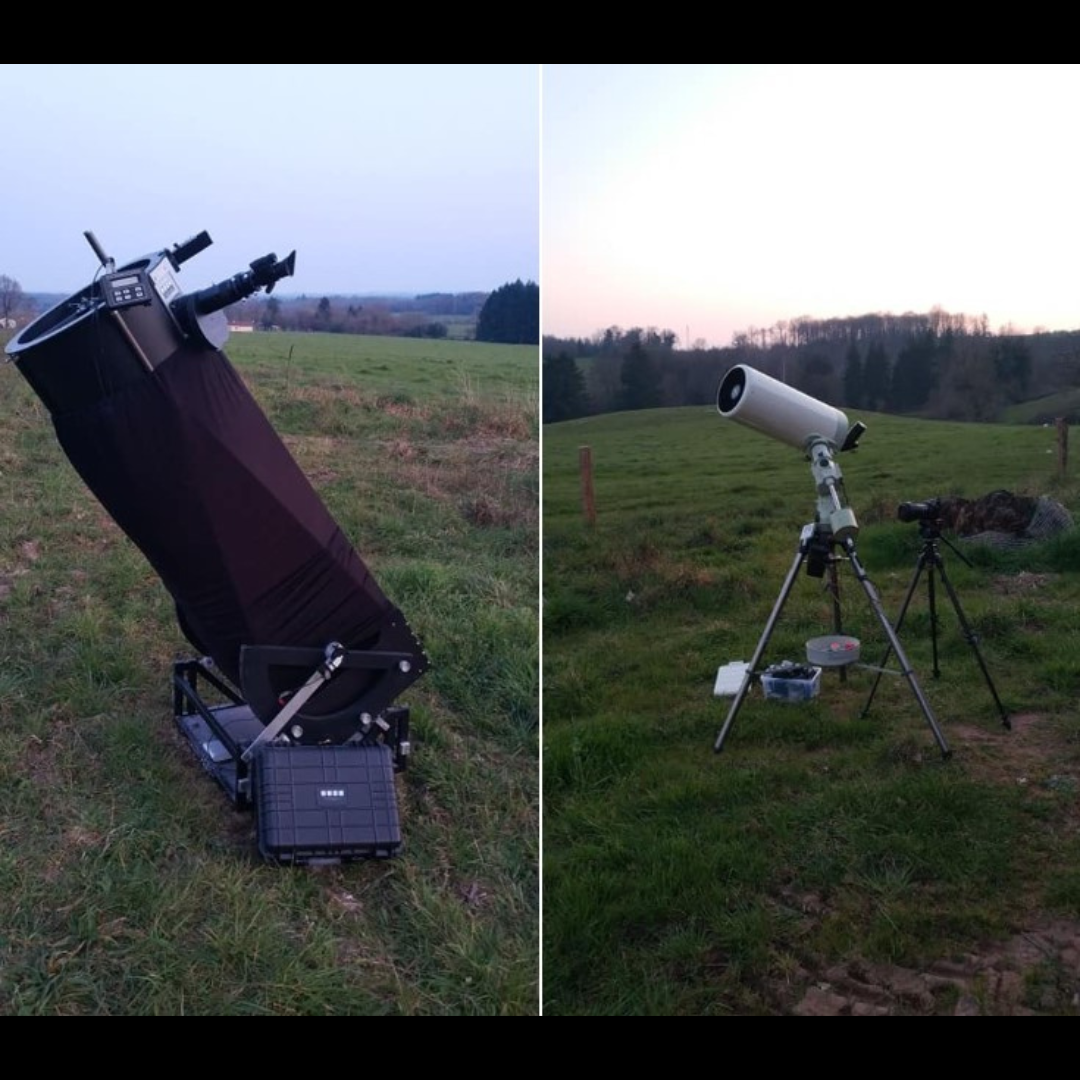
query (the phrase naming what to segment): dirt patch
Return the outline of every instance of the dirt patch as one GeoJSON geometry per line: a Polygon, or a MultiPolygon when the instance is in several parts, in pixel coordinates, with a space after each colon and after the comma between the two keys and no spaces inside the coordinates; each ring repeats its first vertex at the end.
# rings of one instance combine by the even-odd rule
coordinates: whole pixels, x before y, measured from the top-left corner
{"type": "Polygon", "coordinates": [[[385,444],[392,459],[396,461],[413,461],[418,455],[422,455],[423,451],[407,438],[399,437],[385,444]]]}
{"type": "Polygon", "coordinates": [[[413,403],[396,400],[389,398],[377,398],[376,403],[377,409],[381,412],[399,419],[422,420],[426,419],[429,414],[428,410],[413,403]]]}
{"type": "Polygon", "coordinates": [[[492,898],[492,891],[478,881],[472,880],[465,883],[461,883],[457,886],[456,891],[463,904],[470,908],[482,908],[488,905],[492,898]]]}
{"type": "Polygon", "coordinates": [[[1014,575],[1001,575],[992,579],[991,587],[994,592],[1001,595],[1024,595],[1043,588],[1050,584],[1054,581],[1054,576],[1049,574],[1023,571],[1014,575]]]}
{"type": "MultiPolygon", "coordinates": [[[[1062,743],[1060,721],[1051,715],[1028,711],[1009,714],[1010,730],[1000,725],[982,726],[964,724],[950,725],[948,735],[954,750],[963,754],[966,761],[985,779],[1005,785],[1016,785],[1051,792],[1072,781],[1080,787],[1080,781],[1071,776],[1075,768],[1062,743]]],[[[1080,805],[1072,815],[1080,825],[1080,805]]]]}
{"type": "MultiPolygon", "coordinates": [[[[72,760],[77,758],[79,767],[85,772],[96,766],[96,759],[86,746],[76,722],[54,707],[46,735],[42,736],[31,734],[25,740],[21,757],[22,774],[42,791],[60,791],[66,788],[66,777],[73,767],[72,760]]],[[[52,804],[46,804],[46,813],[53,812],[52,804]]]]}
{"type": "Polygon", "coordinates": [[[1019,933],[1003,943],[989,945],[958,958],[937,961],[922,969],[855,961],[831,967],[820,972],[798,972],[803,988],[789,1010],[795,1015],[998,1015],[1080,1015],[1080,922],[1073,920],[1047,920],[1019,933]]]}
{"type": "Polygon", "coordinates": [[[29,565],[37,561],[41,554],[39,542],[35,540],[27,540],[20,544],[18,550],[20,558],[20,564],[0,576],[0,602],[6,600],[11,594],[15,586],[16,579],[26,575],[29,571],[29,565]]]}
{"type": "Polygon", "coordinates": [[[459,403],[455,402],[432,415],[431,420],[441,432],[452,439],[471,439],[510,440],[524,442],[536,442],[535,422],[537,410],[527,403],[509,400],[501,401],[487,399],[482,401],[459,403]]]}
{"type": "Polygon", "coordinates": [[[354,894],[340,887],[332,887],[328,893],[330,905],[348,915],[359,915],[363,913],[364,905],[354,894]]]}
{"type": "Polygon", "coordinates": [[[512,512],[508,512],[497,500],[487,495],[481,495],[474,498],[463,500],[460,504],[460,511],[465,520],[471,524],[480,527],[491,527],[512,524],[514,519],[512,512]]]}
{"type": "MultiPolygon", "coordinates": [[[[1041,915],[1004,942],[988,942],[963,955],[936,960],[920,968],[874,963],[857,959],[815,970],[809,960],[774,988],[780,1012],[801,1015],[1080,1015],[1080,921],[1041,915]]],[[[1029,789],[1033,796],[1053,800],[1058,812],[1065,811],[1065,828],[1080,828],[1080,778],[1063,740],[1058,717],[1027,710],[1010,715],[1010,731],[999,723],[949,725],[947,735],[958,759],[979,776],[1002,785],[1029,789]]],[[[826,916],[828,904],[817,894],[790,894],[784,899],[812,921],[826,916]]]]}
{"type": "Polygon", "coordinates": [[[86,828],[80,825],[74,825],[64,831],[64,846],[72,847],[81,850],[96,850],[104,847],[105,839],[101,833],[86,828]]]}
{"type": "Polygon", "coordinates": [[[480,527],[504,527],[529,526],[536,521],[539,508],[534,486],[528,480],[535,475],[538,465],[538,448],[533,444],[521,444],[514,440],[470,439],[420,452],[407,443],[386,443],[396,462],[396,483],[437,501],[454,503],[461,516],[472,525],[480,527]]]}

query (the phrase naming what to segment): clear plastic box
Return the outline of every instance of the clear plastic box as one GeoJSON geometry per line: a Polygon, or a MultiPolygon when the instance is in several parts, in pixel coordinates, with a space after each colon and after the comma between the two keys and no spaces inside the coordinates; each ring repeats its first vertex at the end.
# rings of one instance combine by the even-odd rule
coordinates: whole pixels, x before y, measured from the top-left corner
{"type": "Polygon", "coordinates": [[[813,675],[810,679],[803,678],[781,677],[762,673],[761,683],[765,698],[791,702],[806,701],[819,695],[822,668],[815,666],[813,675]]]}

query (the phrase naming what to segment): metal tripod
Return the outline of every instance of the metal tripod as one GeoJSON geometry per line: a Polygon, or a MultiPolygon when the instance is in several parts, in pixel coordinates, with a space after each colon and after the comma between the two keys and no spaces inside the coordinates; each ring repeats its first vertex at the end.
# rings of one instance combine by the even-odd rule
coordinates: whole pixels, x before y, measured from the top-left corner
{"type": "MultiPolygon", "coordinates": [[[[819,522],[805,525],[800,534],[798,550],[723,725],[714,745],[714,751],[719,753],[755,677],[759,675],[759,665],[800,569],[809,556],[808,573],[818,577],[825,568],[820,556],[823,550],[831,552],[834,547],[841,548],[866,596],[890,643],[886,659],[895,652],[901,671],[908,683],[941,751],[943,758],[949,758],[951,752],[917,680],[897,635],[899,622],[895,630],[891,625],[878,595],[858,557],[853,536],[847,533],[842,540],[828,527],[819,522]]],[[[834,603],[836,595],[834,582],[834,603]]]]}
{"type": "MultiPolygon", "coordinates": [[[[939,621],[936,604],[935,571],[939,575],[954,608],[963,636],[973,651],[1002,720],[1003,727],[1011,730],[1010,719],[998,695],[978,645],[978,637],[969,623],[961,606],[957,593],[948,577],[938,543],[943,541],[968,567],[973,564],[941,534],[938,522],[924,519],[919,521],[919,532],[923,542],[914,573],[895,625],[897,632],[901,627],[923,571],[927,571],[928,593],[934,678],[940,678],[938,647],[939,621]]],[[[867,716],[877,691],[881,676],[880,669],[861,716],[867,716]]],[[[887,663],[892,649],[886,651],[882,664],[887,663]]]]}

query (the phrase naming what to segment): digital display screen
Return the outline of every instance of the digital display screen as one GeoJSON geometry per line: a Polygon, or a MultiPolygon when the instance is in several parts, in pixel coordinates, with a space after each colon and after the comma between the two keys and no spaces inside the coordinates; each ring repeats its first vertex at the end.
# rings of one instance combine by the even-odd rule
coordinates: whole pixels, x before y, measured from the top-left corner
{"type": "Polygon", "coordinates": [[[127,277],[110,279],[110,284],[115,288],[122,288],[136,285],[139,281],[138,276],[131,276],[127,277]]]}

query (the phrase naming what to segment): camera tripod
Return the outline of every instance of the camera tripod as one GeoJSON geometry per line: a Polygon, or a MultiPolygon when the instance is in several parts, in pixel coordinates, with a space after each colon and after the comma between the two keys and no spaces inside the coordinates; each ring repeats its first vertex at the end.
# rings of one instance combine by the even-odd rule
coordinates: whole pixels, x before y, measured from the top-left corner
{"type": "MultiPolygon", "coordinates": [[[[918,522],[922,546],[914,573],[895,625],[896,631],[900,630],[923,571],[927,571],[928,596],[933,664],[933,678],[939,678],[938,632],[939,624],[936,603],[935,572],[939,575],[952,604],[964,637],[972,649],[1005,727],[1011,730],[1011,723],[1008,714],[1000,700],[978,645],[978,637],[967,620],[955,589],[948,577],[938,543],[942,542],[968,566],[973,564],[941,533],[939,521],[923,519],[918,522]]],[[[880,668],[861,716],[867,716],[877,691],[881,676],[880,668]]],[[[881,668],[887,662],[892,651],[891,645],[883,658],[881,668]]]]}
{"type": "Polygon", "coordinates": [[[858,557],[854,538],[849,530],[839,535],[820,521],[802,527],[798,549],[727,716],[714,745],[714,752],[719,753],[755,677],[759,675],[759,665],[801,567],[806,562],[808,575],[819,577],[829,568],[834,607],[834,619],[839,627],[838,588],[835,573],[836,562],[847,559],[890,643],[886,659],[895,652],[901,673],[906,679],[940,749],[943,758],[949,758],[951,751],[917,680],[897,635],[899,624],[893,629],[877,593],[858,557]],[[835,548],[840,548],[844,554],[837,554],[835,548]]]}

